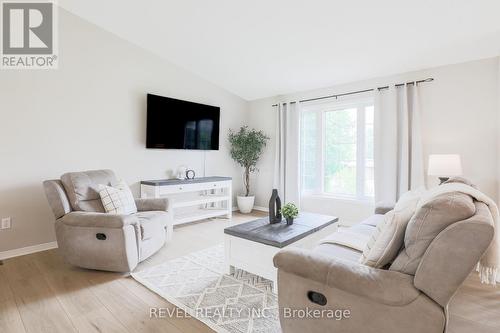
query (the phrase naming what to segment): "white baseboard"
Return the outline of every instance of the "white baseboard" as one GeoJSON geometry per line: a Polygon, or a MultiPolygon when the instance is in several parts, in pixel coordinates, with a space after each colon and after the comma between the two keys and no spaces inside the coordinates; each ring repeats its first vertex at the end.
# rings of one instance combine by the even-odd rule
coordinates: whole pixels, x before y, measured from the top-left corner
{"type": "Polygon", "coordinates": [[[259,206],[254,206],[254,209],[260,211],[265,212],[269,212],[269,209],[267,207],[259,206]]]}
{"type": "Polygon", "coordinates": [[[44,243],[26,247],[0,252],[0,260],[3,260],[11,258],[25,255],[34,253],[48,250],[57,248],[58,246],[56,241],[53,242],[45,243],[44,243]]]}
{"type": "MultiPolygon", "coordinates": [[[[253,209],[259,211],[268,212],[268,208],[266,207],[258,206],[254,206],[253,209]]],[[[236,206],[232,208],[232,211],[238,211],[238,207],[236,206]]]]}

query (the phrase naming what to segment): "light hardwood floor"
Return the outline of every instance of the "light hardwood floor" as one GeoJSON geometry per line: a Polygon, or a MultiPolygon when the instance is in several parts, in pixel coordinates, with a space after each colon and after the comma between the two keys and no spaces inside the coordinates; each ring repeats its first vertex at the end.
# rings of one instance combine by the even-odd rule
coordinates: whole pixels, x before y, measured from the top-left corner
{"type": "MultiPolygon", "coordinates": [[[[51,332],[91,332],[213,332],[207,326],[193,318],[150,319],[149,314],[150,307],[174,308],[174,306],[141,285],[131,278],[122,274],[85,270],[72,267],[64,263],[57,250],[52,250],[6,260],[0,267],[0,332],[51,332]]],[[[500,332],[500,288],[495,289],[481,285],[475,275],[471,275],[455,297],[450,307],[451,317],[450,332],[457,333],[473,332],[496,333],[500,332]]],[[[158,253],[138,266],[137,271],[176,257],[221,243],[223,239],[223,228],[250,220],[263,213],[249,215],[235,214],[232,220],[214,220],[192,224],[174,229],[173,243],[166,246],[158,253]]]]}

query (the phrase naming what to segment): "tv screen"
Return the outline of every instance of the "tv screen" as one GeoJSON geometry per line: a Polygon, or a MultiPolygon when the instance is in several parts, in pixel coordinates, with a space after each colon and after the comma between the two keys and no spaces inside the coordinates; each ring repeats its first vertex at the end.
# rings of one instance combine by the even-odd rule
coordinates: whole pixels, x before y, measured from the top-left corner
{"type": "Polygon", "coordinates": [[[147,96],[147,133],[146,148],[171,149],[184,149],[215,150],[219,150],[219,132],[220,108],[218,107],[149,94],[147,96]]]}

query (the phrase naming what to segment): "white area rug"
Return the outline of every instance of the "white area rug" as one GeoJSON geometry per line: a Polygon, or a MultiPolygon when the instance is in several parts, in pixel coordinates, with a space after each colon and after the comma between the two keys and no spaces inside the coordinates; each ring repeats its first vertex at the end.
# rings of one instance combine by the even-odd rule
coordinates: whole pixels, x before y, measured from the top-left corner
{"type": "Polygon", "coordinates": [[[223,244],[177,258],[137,273],[132,274],[133,278],[171,303],[182,309],[191,316],[203,322],[216,331],[226,333],[265,333],[281,332],[279,321],[277,295],[272,292],[272,285],[271,281],[238,269],[231,276],[224,274],[224,251],[223,244]]]}

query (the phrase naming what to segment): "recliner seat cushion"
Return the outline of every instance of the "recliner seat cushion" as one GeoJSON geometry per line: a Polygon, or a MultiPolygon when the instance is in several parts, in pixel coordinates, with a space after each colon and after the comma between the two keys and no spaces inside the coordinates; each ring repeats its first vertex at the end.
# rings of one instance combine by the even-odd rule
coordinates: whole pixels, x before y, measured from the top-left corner
{"type": "Polygon", "coordinates": [[[104,212],[104,208],[101,201],[98,191],[98,185],[102,184],[103,185],[110,186],[116,184],[117,180],[115,174],[110,170],[89,170],[91,171],[65,173],[61,177],[61,181],[63,184],[71,206],[73,210],[77,211],[100,212],[104,212]]]}
{"type": "Polygon", "coordinates": [[[317,246],[313,249],[313,252],[322,254],[323,255],[338,259],[347,260],[354,262],[358,262],[361,255],[361,252],[349,247],[343,246],[338,244],[324,243],[317,246]]]}
{"type": "Polygon", "coordinates": [[[319,244],[334,244],[339,245],[350,248],[362,252],[370,238],[371,234],[375,231],[375,227],[367,224],[358,224],[348,228],[339,227],[341,228],[338,231],[333,233],[319,241],[319,244]]]}
{"type": "Polygon", "coordinates": [[[352,233],[356,233],[367,236],[367,237],[371,237],[371,236],[375,231],[376,229],[377,228],[368,224],[357,224],[347,229],[347,230],[352,233]]]}
{"type": "MultiPolygon", "coordinates": [[[[472,199],[469,195],[458,192],[452,192],[437,196],[417,209],[407,226],[404,239],[404,247],[392,264],[389,269],[407,274],[414,275],[423,256],[428,247],[438,234],[452,224],[469,218],[474,215],[476,210],[472,199]]],[[[459,244],[453,244],[452,246],[459,246],[459,244]]]]}
{"type": "Polygon", "coordinates": [[[373,215],[372,215],[361,222],[359,224],[363,225],[367,225],[375,227],[377,227],[378,224],[383,222],[384,218],[384,215],[382,214],[375,214],[373,215]]]}

